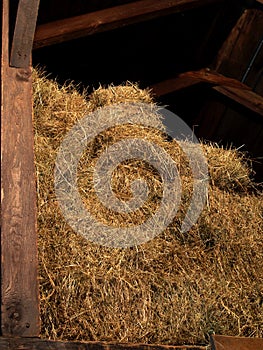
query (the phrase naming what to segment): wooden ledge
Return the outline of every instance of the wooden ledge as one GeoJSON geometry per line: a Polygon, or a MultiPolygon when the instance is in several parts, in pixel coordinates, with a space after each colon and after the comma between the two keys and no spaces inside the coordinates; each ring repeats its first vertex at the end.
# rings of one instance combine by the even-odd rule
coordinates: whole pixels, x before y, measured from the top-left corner
{"type": "Polygon", "coordinates": [[[263,338],[256,338],[236,337],[226,336],[216,335],[211,336],[212,350],[262,350],[263,348],[263,338]]]}
{"type": "Polygon", "coordinates": [[[149,345],[145,344],[117,343],[100,342],[62,341],[45,340],[37,338],[8,338],[0,337],[0,346],[1,350],[75,350],[207,350],[208,348],[214,350],[263,350],[263,338],[255,338],[237,337],[216,335],[212,335],[210,340],[211,342],[211,346],[197,346],[185,345],[177,346],[154,344],[149,345]]]}
{"type": "Polygon", "coordinates": [[[37,338],[0,338],[0,349],[3,350],[69,350],[206,350],[208,347],[200,346],[190,346],[184,345],[180,346],[160,345],[134,344],[124,343],[91,342],[80,342],[68,341],[70,342],[58,341],[44,340],[37,338]]]}

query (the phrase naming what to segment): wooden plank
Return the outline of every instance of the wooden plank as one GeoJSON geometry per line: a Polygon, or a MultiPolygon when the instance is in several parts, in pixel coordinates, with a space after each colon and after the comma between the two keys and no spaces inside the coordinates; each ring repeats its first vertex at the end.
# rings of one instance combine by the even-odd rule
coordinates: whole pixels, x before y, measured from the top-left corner
{"type": "Polygon", "coordinates": [[[168,79],[150,86],[151,91],[152,90],[153,94],[157,96],[158,97],[166,95],[186,88],[200,83],[200,80],[192,77],[188,77],[184,76],[182,74],[174,78],[168,79]]]}
{"type": "Polygon", "coordinates": [[[237,22],[218,54],[217,59],[213,67],[218,72],[236,79],[242,81],[251,60],[263,36],[263,11],[256,9],[250,9],[244,11],[244,12],[237,22]]]}
{"type": "Polygon", "coordinates": [[[2,36],[1,85],[1,218],[1,333],[5,336],[39,336],[39,311],[37,273],[36,218],[36,195],[34,169],[32,111],[32,93],[31,68],[24,69],[9,67],[9,60],[8,29],[9,25],[8,14],[8,0],[3,0],[2,36]]]}
{"type": "Polygon", "coordinates": [[[234,350],[232,349],[241,350],[258,350],[263,349],[263,338],[254,338],[236,337],[213,335],[212,338],[212,350],[234,350]]]}
{"type": "Polygon", "coordinates": [[[262,40],[259,44],[258,48],[246,72],[246,77],[245,81],[246,85],[251,86],[254,92],[258,93],[259,95],[263,96],[263,77],[262,70],[263,64],[262,66],[263,58],[263,32],[262,35],[262,40]]]}
{"type": "Polygon", "coordinates": [[[193,71],[185,72],[180,74],[176,77],[171,79],[166,80],[151,86],[151,88],[155,95],[160,96],[180,90],[188,87],[202,82],[207,83],[214,85],[222,85],[230,87],[234,87],[240,89],[246,90],[250,90],[250,88],[235,79],[229,78],[222,75],[208,68],[197,71],[193,71]]]}
{"type": "Polygon", "coordinates": [[[36,24],[39,4],[39,0],[20,0],[18,6],[15,26],[13,38],[11,47],[10,64],[12,66],[20,68],[25,68],[29,67],[30,63],[36,24]]]}
{"type": "Polygon", "coordinates": [[[156,96],[162,96],[166,94],[174,92],[192,85],[197,84],[202,82],[207,83],[214,85],[212,88],[221,94],[222,94],[255,112],[263,116],[263,97],[253,92],[249,87],[235,79],[229,78],[209,69],[201,69],[203,70],[186,72],[181,74],[176,78],[167,80],[151,86],[151,89],[156,96]]]}
{"type": "Polygon", "coordinates": [[[263,116],[263,97],[251,91],[238,88],[222,86],[214,86],[213,89],[242,105],[251,110],[257,113],[262,116],[263,116]]]}
{"type": "Polygon", "coordinates": [[[148,20],[161,16],[187,10],[203,6],[223,2],[225,0],[164,0],[160,1],[152,0],[141,0],[130,3],[74,17],[40,25],[37,27],[34,42],[34,49],[49,45],[55,44],[89,35],[96,33],[114,29],[130,24],[148,20]]]}
{"type": "Polygon", "coordinates": [[[1,350],[16,350],[20,349],[27,350],[89,350],[206,350],[208,347],[200,346],[189,346],[185,345],[181,346],[157,345],[137,344],[123,343],[89,342],[76,342],[68,341],[70,342],[57,341],[43,340],[35,338],[22,338],[24,339],[14,338],[10,339],[6,338],[0,338],[0,346],[1,350]]]}
{"type": "Polygon", "coordinates": [[[187,76],[185,77],[190,77],[200,81],[201,82],[209,83],[215,85],[231,87],[240,89],[245,90],[250,90],[250,88],[244,84],[239,81],[235,79],[230,78],[221,74],[209,68],[205,68],[198,71],[192,71],[182,74],[182,77],[187,76]]]}

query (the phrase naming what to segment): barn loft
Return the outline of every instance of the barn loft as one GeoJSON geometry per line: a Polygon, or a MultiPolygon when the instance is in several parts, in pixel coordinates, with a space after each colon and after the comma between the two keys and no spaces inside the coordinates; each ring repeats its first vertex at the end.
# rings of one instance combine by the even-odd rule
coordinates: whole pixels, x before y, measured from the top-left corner
{"type": "Polygon", "coordinates": [[[43,65],[59,79],[72,79],[91,89],[101,84],[118,84],[128,80],[139,83],[141,87],[151,87],[159,102],[165,105],[187,122],[199,138],[215,141],[226,146],[232,145],[250,153],[254,161],[258,181],[262,180],[263,173],[262,162],[263,147],[262,138],[262,104],[263,86],[262,77],[263,33],[262,2],[237,0],[227,1],[124,1],[76,1],[40,1],[38,20],[33,47],[33,63],[43,65]]]}
{"type": "MultiPolygon", "coordinates": [[[[263,0],[161,0],[105,0],[101,1],[61,0],[2,0],[1,97],[1,267],[1,326],[0,347],[4,350],[27,349],[126,349],[194,349],[195,347],[132,345],[70,342],[54,342],[39,339],[39,306],[37,262],[36,203],[32,119],[32,66],[42,66],[61,82],[72,80],[91,91],[100,85],[117,84],[126,81],[138,82],[141,87],[150,87],[159,102],[184,119],[200,139],[215,141],[225,146],[241,147],[252,158],[256,181],[262,182],[263,172],[263,78],[262,74],[263,50],[263,0]]],[[[262,339],[233,338],[213,335],[211,339],[211,349],[262,349],[262,339]]]]}

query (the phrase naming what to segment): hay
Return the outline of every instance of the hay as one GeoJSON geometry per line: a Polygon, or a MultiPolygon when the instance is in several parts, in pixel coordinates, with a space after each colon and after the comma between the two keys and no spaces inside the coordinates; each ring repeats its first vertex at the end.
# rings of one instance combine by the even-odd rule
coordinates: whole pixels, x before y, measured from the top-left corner
{"type": "Polygon", "coordinates": [[[97,89],[93,91],[93,92],[89,97],[88,102],[89,110],[93,111],[100,107],[105,107],[117,103],[127,102],[125,103],[133,102],[137,102],[152,103],[154,102],[149,89],[145,89],[143,90],[139,88],[138,84],[127,81],[125,84],[117,86],[111,85],[107,87],[103,87],[101,86],[97,89]]]}
{"type": "MultiPolygon", "coordinates": [[[[211,144],[203,144],[208,160],[210,176],[209,200],[196,225],[186,234],[181,234],[178,229],[190,199],[192,188],[187,159],[176,143],[167,141],[162,132],[139,126],[115,127],[99,135],[93,144],[88,145],[86,154],[82,158],[79,166],[78,183],[85,206],[103,221],[124,225],[137,223],[144,220],[155,208],[160,192],[161,179],[150,166],[140,161],[121,164],[114,175],[113,185],[116,195],[125,200],[130,198],[130,181],[137,176],[147,178],[153,195],[143,212],[129,217],[118,216],[105,210],[97,200],[91,186],[92,166],[107,146],[124,137],[135,136],[151,139],[166,149],[180,166],[179,171],[183,181],[183,199],[179,214],[165,232],[145,244],[128,249],[106,248],[92,243],[72,231],[60,213],[53,188],[53,172],[58,147],[66,133],[80,118],[99,107],[113,103],[130,101],[153,102],[149,91],[140,90],[137,85],[129,84],[118,87],[100,88],[89,96],[79,92],[73,84],[61,86],[46,77],[44,73],[34,71],[35,150],[38,187],[39,276],[40,282],[42,334],[45,338],[176,344],[207,344],[209,331],[214,331],[218,334],[250,336],[263,336],[263,243],[262,238],[263,222],[262,218],[263,212],[262,194],[255,191],[251,195],[249,189],[254,186],[251,178],[252,172],[242,153],[235,150],[227,150],[211,144]]],[[[160,126],[161,120],[155,119],[153,125],[160,126]]]]}
{"type": "Polygon", "coordinates": [[[254,173],[252,169],[252,165],[250,161],[245,152],[242,152],[234,148],[224,149],[221,145],[221,147],[215,143],[203,144],[203,148],[205,153],[208,160],[209,172],[212,186],[216,186],[222,190],[233,191],[245,192],[248,190],[253,188],[253,177],[254,173]]]}

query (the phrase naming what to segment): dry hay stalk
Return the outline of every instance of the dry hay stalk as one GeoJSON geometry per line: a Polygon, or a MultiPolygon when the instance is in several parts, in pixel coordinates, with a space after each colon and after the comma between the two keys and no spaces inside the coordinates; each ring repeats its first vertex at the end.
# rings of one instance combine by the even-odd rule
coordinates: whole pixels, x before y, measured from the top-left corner
{"type": "Polygon", "coordinates": [[[80,118],[99,107],[109,103],[124,102],[128,100],[152,103],[151,93],[129,83],[125,86],[100,88],[90,96],[81,93],[72,85],[59,86],[56,82],[47,79],[44,73],[34,71],[34,84],[35,140],[38,200],[39,264],[41,304],[42,336],[46,338],[177,344],[207,344],[209,331],[213,330],[218,334],[252,336],[263,336],[263,289],[262,194],[248,192],[252,185],[250,168],[244,160],[244,154],[235,150],[227,150],[211,144],[203,145],[208,161],[210,175],[209,200],[196,225],[186,234],[181,234],[178,229],[181,219],[186,210],[192,190],[187,159],[176,143],[167,141],[162,133],[139,126],[129,127],[115,127],[98,136],[93,144],[88,145],[87,152],[80,162],[78,180],[83,199],[89,210],[99,213],[100,219],[113,224],[141,222],[155,208],[160,189],[160,179],[149,166],[140,161],[120,165],[113,181],[115,193],[121,198],[130,198],[129,184],[134,177],[141,176],[149,180],[155,196],[143,213],[127,218],[119,217],[108,212],[97,201],[90,185],[91,167],[107,145],[129,135],[150,138],[170,152],[179,167],[184,186],[184,202],[181,206],[179,215],[165,232],[145,244],[127,249],[107,248],[91,243],[73,231],[66,223],[59,210],[53,187],[53,173],[57,149],[66,133],[80,118]]]}

